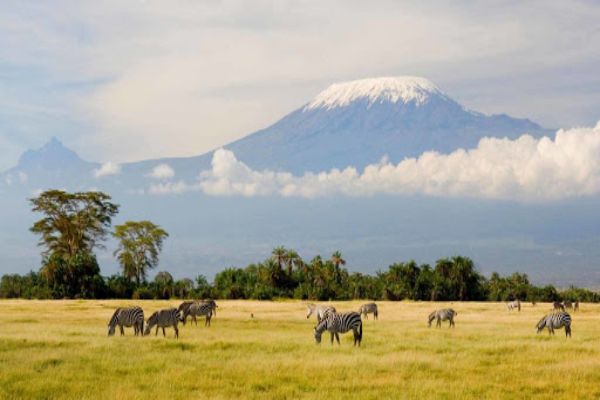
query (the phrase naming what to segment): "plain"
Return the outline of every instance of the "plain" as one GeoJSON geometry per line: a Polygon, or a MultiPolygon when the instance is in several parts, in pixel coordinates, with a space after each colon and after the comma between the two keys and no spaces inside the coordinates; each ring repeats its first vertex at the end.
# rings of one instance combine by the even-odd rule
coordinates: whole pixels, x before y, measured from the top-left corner
{"type": "MultiPolygon", "coordinates": [[[[126,329],[126,336],[107,337],[107,322],[117,306],[140,304],[148,317],[154,310],[178,305],[178,301],[61,300],[55,301],[2,300],[0,304],[0,398],[135,399],[160,398],[261,399],[270,398],[345,399],[430,398],[445,399],[548,398],[558,396],[565,398],[600,398],[600,305],[582,304],[580,312],[573,312],[573,337],[567,340],[562,329],[552,338],[546,332],[536,335],[535,323],[552,308],[547,304],[523,304],[522,312],[508,311],[502,303],[379,302],[380,320],[364,319],[362,348],[353,348],[351,333],[343,335],[341,346],[331,346],[326,332],[321,345],[315,345],[313,334],[314,318],[307,322],[305,303],[296,301],[261,302],[257,301],[218,301],[219,307],[210,328],[203,324],[180,326],[180,340],[173,339],[173,329],[167,329],[167,336],[134,337],[132,328],[126,329]],[[446,321],[441,329],[427,327],[427,316],[433,309],[452,306],[457,312],[456,328],[449,329],[446,321]]],[[[338,311],[357,310],[362,302],[333,302],[338,311]]]]}

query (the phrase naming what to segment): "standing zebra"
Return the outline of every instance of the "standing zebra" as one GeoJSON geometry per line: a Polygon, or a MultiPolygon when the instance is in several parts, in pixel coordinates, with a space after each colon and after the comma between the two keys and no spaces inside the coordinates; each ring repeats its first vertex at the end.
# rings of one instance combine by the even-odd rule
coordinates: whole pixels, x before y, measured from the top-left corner
{"type": "Polygon", "coordinates": [[[318,323],[314,330],[314,336],[317,344],[321,342],[322,333],[326,330],[331,333],[331,344],[333,344],[334,336],[337,341],[338,345],[340,344],[339,333],[345,333],[353,329],[354,339],[354,346],[360,346],[362,338],[362,321],[359,313],[351,311],[353,312],[341,313],[342,314],[333,313],[327,313],[326,317],[318,323]]]}
{"type": "Polygon", "coordinates": [[[307,313],[306,318],[309,319],[312,314],[316,314],[317,322],[319,323],[330,313],[336,313],[336,309],[332,306],[328,306],[311,304],[307,304],[307,313]]]}
{"type": "Polygon", "coordinates": [[[508,311],[513,311],[511,310],[517,309],[520,313],[521,309],[521,304],[519,300],[518,299],[507,303],[506,303],[508,311]]]}
{"type": "Polygon", "coordinates": [[[365,319],[368,319],[368,313],[373,313],[376,320],[378,319],[378,308],[376,304],[374,303],[366,303],[368,304],[364,304],[359,308],[358,312],[360,315],[365,317],[365,319]]]}
{"type": "Polygon", "coordinates": [[[565,311],[565,308],[563,304],[557,301],[556,301],[554,302],[553,303],[553,308],[554,310],[558,310],[565,311]]]}
{"type": "Polygon", "coordinates": [[[441,327],[441,322],[448,320],[449,322],[449,327],[455,327],[454,318],[458,313],[452,309],[441,309],[433,312],[429,315],[428,320],[428,325],[430,328],[434,319],[436,319],[436,327],[441,327]]]}
{"type": "Polygon", "coordinates": [[[214,308],[216,308],[214,301],[209,302],[199,301],[193,302],[185,302],[180,305],[179,310],[182,315],[182,321],[184,325],[186,324],[188,315],[192,317],[192,320],[197,327],[197,316],[205,316],[205,326],[210,326],[210,324],[213,313],[214,308]]]}
{"type": "Polygon", "coordinates": [[[178,338],[178,322],[182,321],[180,311],[174,308],[168,308],[170,309],[165,309],[154,312],[148,319],[146,328],[143,335],[148,335],[153,327],[156,326],[156,330],[155,335],[156,336],[159,328],[162,328],[163,336],[166,336],[165,328],[172,326],[175,332],[175,338],[178,338]]]}
{"type": "Polygon", "coordinates": [[[579,301],[575,301],[574,305],[573,306],[573,311],[579,311],[579,301]]]}
{"type": "Polygon", "coordinates": [[[564,310],[569,309],[573,310],[573,304],[572,302],[568,300],[564,300],[562,303],[564,310]]]}
{"type": "Polygon", "coordinates": [[[538,335],[544,328],[547,328],[549,332],[549,335],[554,335],[554,329],[559,329],[563,327],[565,328],[566,337],[571,337],[571,316],[567,312],[563,311],[558,312],[553,312],[545,316],[538,322],[536,326],[538,335]]]}
{"type": "Polygon", "coordinates": [[[110,320],[108,324],[108,336],[114,336],[116,327],[118,324],[122,337],[124,334],[124,326],[129,327],[133,326],[135,336],[142,335],[144,327],[144,313],[140,306],[136,306],[129,308],[117,308],[110,320]]]}
{"type": "Polygon", "coordinates": [[[205,299],[207,300],[203,300],[203,302],[211,305],[212,311],[212,315],[215,316],[216,316],[216,309],[219,307],[213,299],[205,299]]]}

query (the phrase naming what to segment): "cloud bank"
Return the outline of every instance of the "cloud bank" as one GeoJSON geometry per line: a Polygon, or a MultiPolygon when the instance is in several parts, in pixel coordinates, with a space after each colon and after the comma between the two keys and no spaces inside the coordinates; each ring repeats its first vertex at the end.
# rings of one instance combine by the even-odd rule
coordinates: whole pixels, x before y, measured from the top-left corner
{"type": "Polygon", "coordinates": [[[102,164],[100,168],[94,170],[94,175],[96,178],[100,178],[108,176],[115,175],[119,174],[121,171],[121,167],[119,164],[111,162],[107,162],[102,164]]]}
{"type": "Polygon", "coordinates": [[[314,198],[334,195],[357,196],[370,196],[378,194],[395,194],[402,195],[419,194],[450,197],[466,197],[528,201],[549,201],[600,193],[600,121],[595,127],[558,130],[554,140],[547,137],[536,139],[526,134],[515,140],[488,138],[482,139],[476,148],[468,150],[460,149],[449,154],[427,152],[416,158],[408,158],[395,165],[384,159],[379,163],[367,166],[361,173],[353,167],[297,176],[284,172],[256,171],[237,159],[231,151],[220,149],[214,153],[211,169],[201,173],[199,182],[190,185],[182,182],[161,186],[160,194],[200,190],[208,195],[221,196],[273,196],[314,198]]]}

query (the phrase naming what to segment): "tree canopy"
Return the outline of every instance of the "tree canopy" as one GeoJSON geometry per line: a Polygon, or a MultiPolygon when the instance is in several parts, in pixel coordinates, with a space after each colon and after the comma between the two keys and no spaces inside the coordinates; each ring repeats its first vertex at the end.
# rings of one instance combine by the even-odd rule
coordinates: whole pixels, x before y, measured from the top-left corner
{"type": "Polygon", "coordinates": [[[119,240],[119,244],[117,249],[114,253],[122,267],[124,276],[135,280],[137,284],[145,281],[148,270],[157,267],[159,260],[159,255],[161,251],[164,240],[169,236],[166,231],[153,223],[149,221],[128,221],[123,224],[115,226],[115,230],[113,236],[119,240]]]}

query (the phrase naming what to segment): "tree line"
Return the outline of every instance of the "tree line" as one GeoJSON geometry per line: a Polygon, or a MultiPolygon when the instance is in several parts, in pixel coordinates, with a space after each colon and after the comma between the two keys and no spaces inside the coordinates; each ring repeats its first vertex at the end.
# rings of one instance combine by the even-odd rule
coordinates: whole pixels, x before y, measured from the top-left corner
{"type": "Polygon", "coordinates": [[[345,267],[346,261],[340,251],[336,251],[329,257],[316,256],[306,261],[294,250],[279,246],[263,261],[240,268],[226,268],[215,275],[213,282],[209,283],[205,276],[199,275],[193,280],[188,278],[176,280],[168,271],[159,271],[151,282],[147,278],[148,272],[158,266],[160,253],[168,232],[149,221],[128,221],[111,229],[112,219],[118,212],[119,206],[113,203],[109,195],[99,192],[69,193],[51,189],[30,200],[33,211],[44,215],[32,225],[31,231],[40,237],[39,245],[42,249],[42,265],[38,272],[33,271],[25,275],[7,274],[0,278],[0,298],[122,298],[149,299],[190,298],[259,299],[290,298],[321,301],[355,299],[445,301],[504,301],[518,299],[522,301],[545,301],[576,300],[588,302],[600,302],[600,293],[573,287],[560,291],[551,285],[539,287],[532,284],[526,274],[516,273],[504,277],[494,272],[488,279],[476,269],[472,260],[462,256],[442,258],[433,265],[418,264],[414,261],[394,263],[385,270],[372,274],[349,272],[345,267]],[[109,233],[118,241],[114,254],[121,268],[121,273],[107,277],[101,276],[94,249],[101,248],[109,233]]]}

